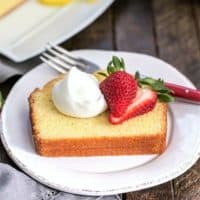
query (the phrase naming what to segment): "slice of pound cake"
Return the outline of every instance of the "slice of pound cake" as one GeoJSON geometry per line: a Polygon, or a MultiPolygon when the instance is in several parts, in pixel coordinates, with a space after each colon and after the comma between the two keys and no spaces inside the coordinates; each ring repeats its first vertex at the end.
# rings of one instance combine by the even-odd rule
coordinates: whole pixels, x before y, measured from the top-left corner
{"type": "Polygon", "coordinates": [[[150,154],[160,154],[165,150],[166,144],[167,118],[167,104],[158,102],[156,104],[152,111],[128,120],[121,124],[117,125],[111,124],[108,120],[108,110],[95,117],[87,118],[77,118],[68,116],[63,114],[57,110],[52,100],[52,87],[61,79],[56,79],[44,85],[44,88],[33,91],[29,98],[30,110],[30,115],[32,126],[32,131],[36,149],[39,154],[45,156],[89,156],[112,155],[150,154]]]}

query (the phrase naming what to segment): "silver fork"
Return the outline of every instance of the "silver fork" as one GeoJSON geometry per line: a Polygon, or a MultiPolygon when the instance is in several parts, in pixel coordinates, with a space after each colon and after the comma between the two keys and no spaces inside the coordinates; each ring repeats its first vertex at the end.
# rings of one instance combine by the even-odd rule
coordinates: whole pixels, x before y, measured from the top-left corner
{"type": "MultiPolygon", "coordinates": [[[[74,55],[74,54],[63,48],[59,46],[51,45],[53,44],[48,43],[46,46],[46,52],[42,53],[40,57],[40,59],[52,68],[61,73],[66,73],[71,67],[75,66],[83,71],[90,73],[92,73],[101,69],[100,66],[95,63],[84,58],[79,57],[74,55]]],[[[172,90],[173,91],[173,95],[178,98],[179,101],[182,101],[195,104],[200,104],[200,90],[193,89],[183,86],[172,83],[165,82],[165,86],[172,90]]],[[[144,75],[141,76],[145,77],[144,75]]]]}
{"type": "Polygon", "coordinates": [[[48,43],[45,48],[46,50],[47,51],[41,54],[40,59],[51,67],[61,73],[66,73],[71,67],[75,66],[80,69],[86,72],[91,73],[92,73],[101,69],[100,68],[97,64],[90,61],[86,59],[76,56],[72,53],[65,49],[59,46],[51,45],[53,44],[48,43]]]}

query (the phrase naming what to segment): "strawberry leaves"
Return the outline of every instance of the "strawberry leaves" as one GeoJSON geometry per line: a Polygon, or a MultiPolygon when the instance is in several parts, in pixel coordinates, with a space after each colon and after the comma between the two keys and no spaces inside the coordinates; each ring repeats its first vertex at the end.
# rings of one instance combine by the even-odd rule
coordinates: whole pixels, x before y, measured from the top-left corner
{"type": "Polygon", "coordinates": [[[111,65],[109,66],[114,67],[115,70],[120,71],[124,71],[125,69],[125,64],[123,58],[119,59],[117,56],[113,56],[112,58],[111,65]]]}
{"type": "Polygon", "coordinates": [[[154,79],[150,77],[141,78],[141,77],[139,73],[140,72],[136,72],[135,74],[135,78],[138,82],[139,87],[143,88],[144,87],[149,87],[157,93],[159,101],[164,102],[170,102],[174,101],[174,97],[172,96],[173,92],[173,91],[164,86],[164,81],[160,79],[154,79]]]}
{"type": "Polygon", "coordinates": [[[102,72],[98,72],[98,74],[103,75],[101,76],[107,77],[115,72],[120,71],[125,71],[125,63],[123,59],[124,58],[118,58],[117,56],[113,56],[111,61],[108,63],[107,68],[107,73],[102,72]]]}

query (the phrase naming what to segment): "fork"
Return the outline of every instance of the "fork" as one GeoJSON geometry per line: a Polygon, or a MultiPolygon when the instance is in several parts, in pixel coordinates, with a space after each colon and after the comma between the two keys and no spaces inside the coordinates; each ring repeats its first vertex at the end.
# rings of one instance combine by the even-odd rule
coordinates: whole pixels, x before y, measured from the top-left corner
{"type": "MultiPolygon", "coordinates": [[[[69,51],[59,46],[53,45],[49,43],[45,46],[46,52],[42,53],[40,57],[41,60],[49,66],[57,71],[61,73],[66,73],[70,68],[74,66],[85,72],[89,73],[93,73],[101,69],[100,66],[93,62],[81,57],[75,55],[69,51]]],[[[165,86],[172,90],[173,91],[172,95],[176,97],[178,97],[179,100],[195,104],[200,104],[200,90],[190,88],[180,85],[175,84],[173,83],[165,82],[165,86]]],[[[145,77],[144,75],[141,76],[145,77]]]]}
{"type": "Polygon", "coordinates": [[[66,73],[70,68],[74,66],[88,73],[93,73],[101,69],[98,65],[84,58],[79,57],[74,55],[74,54],[63,48],[59,46],[51,45],[53,44],[48,43],[45,48],[46,50],[46,52],[42,53],[40,57],[41,60],[56,70],[61,73],[66,73]]]}

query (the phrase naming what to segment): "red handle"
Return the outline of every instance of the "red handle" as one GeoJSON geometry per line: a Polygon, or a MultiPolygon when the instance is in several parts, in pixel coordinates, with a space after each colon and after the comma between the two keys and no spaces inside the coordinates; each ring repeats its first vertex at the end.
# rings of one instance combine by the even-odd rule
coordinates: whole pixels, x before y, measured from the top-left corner
{"type": "Polygon", "coordinates": [[[175,84],[171,83],[165,82],[165,86],[174,91],[173,95],[176,97],[184,98],[185,99],[194,101],[198,103],[200,103],[200,90],[194,89],[189,88],[175,84]]]}

